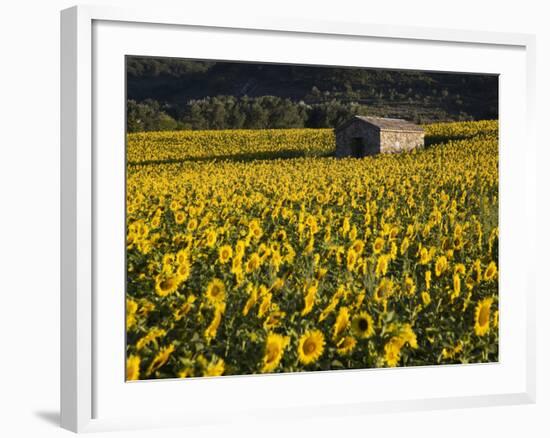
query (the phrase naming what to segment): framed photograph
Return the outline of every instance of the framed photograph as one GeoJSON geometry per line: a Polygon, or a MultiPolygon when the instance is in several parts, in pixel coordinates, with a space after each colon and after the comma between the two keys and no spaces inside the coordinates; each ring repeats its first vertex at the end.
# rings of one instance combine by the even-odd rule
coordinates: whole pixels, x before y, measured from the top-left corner
{"type": "Polygon", "coordinates": [[[268,18],[231,23],[155,10],[141,11],[79,6],[61,12],[62,195],[61,424],[70,431],[88,431],[198,424],[259,418],[302,417],[535,402],[533,273],[529,258],[534,246],[534,36],[526,35],[268,18]]]}

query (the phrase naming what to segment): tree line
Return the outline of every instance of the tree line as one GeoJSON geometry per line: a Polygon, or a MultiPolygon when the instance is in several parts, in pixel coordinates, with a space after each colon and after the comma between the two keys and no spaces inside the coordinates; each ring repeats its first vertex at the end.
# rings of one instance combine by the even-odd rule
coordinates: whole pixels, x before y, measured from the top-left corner
{"type": "Polygon", "coordinates": [[[295,102],[290,99],[273,96],[250,97],[237,98],[233,96],[215,96],[187,102],[184,107],[176,107],[150,99],[139,102],[131,99],[127,101],[127,132],[174,130],[266,129],[291,128],[335,128],[354,115],[365,115],[387,117],[402,117],[420,124],[440,120],[473,120],[472,116],[464,112],[459,112],[451,117],[446,112],[430,109],[415,107],[412,103],[409,108],[373,107],[355,102],[346,102],[335,100],[307,105],[304,101],[295,102]]]}

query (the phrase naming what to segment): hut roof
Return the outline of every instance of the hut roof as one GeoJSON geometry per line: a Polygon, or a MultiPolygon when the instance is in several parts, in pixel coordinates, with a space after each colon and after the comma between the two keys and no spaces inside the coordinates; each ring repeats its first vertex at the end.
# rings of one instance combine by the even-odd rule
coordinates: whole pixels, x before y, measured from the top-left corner
{"type": "Polygon", "coordinates": [[[352,122],[359,121],[374,126],[382,131],[391,131],[414,132],[424,132],[423,128],[411,122],[409,122],[403,119],[392,118],[370,117],[357,115],[335,129],[339,131],[349,126],[352,122]]]}

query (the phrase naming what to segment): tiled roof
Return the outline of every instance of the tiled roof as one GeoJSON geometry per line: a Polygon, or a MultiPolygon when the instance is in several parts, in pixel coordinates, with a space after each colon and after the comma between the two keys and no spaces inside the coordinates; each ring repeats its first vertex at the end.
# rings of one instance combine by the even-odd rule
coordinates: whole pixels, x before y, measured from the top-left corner
{"type": "Polygon", "coordinates": [[[354,121],[359,120],[375,126],[384,131],[391,131],[424,132],[423,128],[411,122],[409,122],[403,119],[389,118],[371,117],[356,115],[351,119],[344,123],[344,124],[337,128],[337,130],[341,130],[350,124],[354,121]]]}

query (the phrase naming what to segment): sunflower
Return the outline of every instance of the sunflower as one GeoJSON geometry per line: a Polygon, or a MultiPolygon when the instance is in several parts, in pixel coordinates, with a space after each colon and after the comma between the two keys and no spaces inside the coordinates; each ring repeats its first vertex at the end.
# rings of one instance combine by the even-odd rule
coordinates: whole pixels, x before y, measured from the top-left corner
{"type": "Polygon", "coordinates": [[[349,231],[351,227],[350,224],[349,217],[345,217],[342,224],[341,229],[341,234],[345,236],[349,231]]]}
{"type": "Polygon", "coordinates": [[[430,272],[429,270],[425,272],[425,279],[426,289],[429,290],[431,285],[431,277],[432,279],[431,270],[430,272]]]}
{"type": "Polygon", "coordinates": [[[351,336],[347,336],[343,338],[337,343],[337,350],[338,354],[343,355],[347,355],[351,353],[355,347],[357,343],[356,339],[351,336]]]}
{"type": "Polygon", "coordinates": [[[349,311],[347,307],[341,307],[339,310],[338,315],[334,324],[333,331],[333,339],[338,339],[346,329],[349,324],[349,311]]]}
{"type": "Polygon", "coordinates": [[[424,306],[428,306],[431,302],[431,298],[430,294],[426,291],[425,291],[421,293],[421,298],[424,305],[424,306]]]}
{"type": "Polygon", "coordinates": [[[384,357],[386,364],[390,367],[394,367],[398,365],[400,357],[401,348],[403,344],[401,340],[397,337],[393,337],[384,345],[384,357]]]}
{"type": "Polygon", "coordinates": [[[355,252],[358,255],[362,253],[364,248],[364,242],[360,240],[356,240],[352,245],[351,247],[355,252]]]}
{"type": "Polygon", "coordinates": [[[135,324],[136,322],[136,317],[135,317],[138,307],[138,305],[134,300],[130,299],[126,299],[126,329],[128,330],[132,328],[135,324]]]}
{"type": "Polygon", "coordinates": [[[275,291],[279,291],[283,288],[285,284],[285,280],[281,278],[276,278],[276,279],[271,286],[270,290],[275,291]]]}
{"type": "Polygon", "coordinates": [[[207,366],[203,373],[204,378],[205,377],[222,376],[225,370],[225,365],[224,360],[220,358],[220,359],[216,360],[212,360],[207,366]]]}
{"type": "Polygon", "coordinates": [[[247,244],[242,240],[238,240],[235,246],[235,253],[237,258],[242,258],[244,255],[247,244]]]}
{"type": "Polygon", "coordinates": [[[451,295],[451,301],[453,301],[460,295],[461,289],[461,281],[460,277],[458,273],[453,274],[453,291],[451,295]]]}
{"type": "Polygon", "coordinates": [[[348,271],[352,271],[355,265],[357,259],[357,255],[352,246],[348,250],[346,259],[346,263],[348,271]]]}
{"type": "Polygon", "coordinates": [[[420,251],[420,264],[422,264],[424,265],[430,262],[431,258],[430,252],[429,252],[427,248],[423,247],[420,251]]]}
{"type": "Polygon", "coordinates": [[[190,294],[184,304],[176,308],[173,312],[174,319],[177,321],[181,320],[184,316],[190,312],[194,305],[194,301],[196,301],[196,296],[192,294],[190,294]]]}
{"type": "Polygon", "coordinates": [[[248,289],[249,297],[243,308],[242,313],[243,316],[246,316],[254,306],[258,300],[258,296],[257,289],[252,287],[253,286],[249,286],[248,289]]]}
{"type": "Polygon", "coordinates": [[[147,370],[146,374],[149,375],[160,368],[165,365],[175,348],[174,344],[170,344],[170,345],[166,347],[162,347],[158,353],[155,356],[153,360],[150,364],[147,370]]]}
{"type": "Polygon", "coordinates": [[[206,294],[205,294],[208,300],[213,303],[222,303],[225,299],[225,294],[226,290],[223,281],[215,277],[207,286],[206,294]]]}
{"type": "Polygon", "coordinates": [[[286,315],[286,313],[279,310],[278,306],[275,303],[271,311],[265,320],[263,324],[264,329],[268,330],[268,331],[273,329],[279,325],[286,315]]]}
{"type": "Polygon", "coordinates": [[[476,282],[479,283],[482,279],[482,274],[481,263],[480,259],[476,259],[475,263],[474,261],[473,269],[476,274],[476,282]]]}
{"type": "Polygon", "coordinates": [[[374,325],[372,317],[366,312],[362,311],[352,319],[352,329],[356,336],[363,339],[370,338],[374,333],[374,325]]]}
{"type": "Polygon", "coordinates": [[[476,335],[481,336],[485,335],[489,331],[490,325],[491,307],[493,300],[491,297],[481,300],[477,305],[475,311],[474,328],[476,335]]]}
{"type": "Polygon", "coordinates": [[[377,262],[376,269],[376,277],[378,277],[382,276],[386,274],[388,269],[389,260],[391,256],[389,255],[380,255],[377,262]]]}
{"type": "Polygon", "coordinates": [[[416,290],[416,286],[413,279],[412,278],[407,276],[405,280],[404,285],[405,293],[410,296],[414,295],[414,294],[416,290]]]}
{"type": "Polygon", "coordinates": [[[285,349],[289,342],[289,338],[281,335],[280,334],[270,333],[267,337],[263,362],[262,372],[266,373],[271,372],[275,370],[279,364],[283,356],[285,349]]]}
{"type": "Polygon", "coordinates": [[[178,372],[178,377],[181,378],[188,378],[193,376],[193,372],[191,368],[184,368],[178,372]]]}
{"type": "MultiPolygon", "coordinates": [[[[263,297],[258,309],[258,318],[262,318],[266,315],[269,310],[271,306],[272,294],[270,293],[261,294],[263,297]]],[[[265,290],[265,286],[261,286],[264,288],[265,290]]]]}
{"type": "Polygon", "coordinates": [[[317,329],[312,331],[309,331],[302,335],[298,344],[298,357],[300,362],[305,365],[313,363],[319,359],[323,353],[325,341],[323,333],[317,329]]]}
{"type": "Polygon", "coordinates": [[[327,318],[336,308],[339,303],[339,298],[335,296],[333,296],[328,305],[324,308],[319,317],[318,322],[321,322],[327,318]]]}
{"type": "Polygon", "coordinates": [[[287,234],[285,230],[283,229],[281,229],[276,232],[275,237],[279,242],[282,242],[286,240],[287,238],[287,234]]]}
{"type": "Polygon", "coordinates": [[[276,273],[277,272],[278,272],[283,261],[283,259],[279,251],[275,250],[276,251],[272,251],[271,258],[271,264],[274,268],[276,273]]]}
{"type": "Polygon", "coordinates": [[[190,275],[191,269],[191,265],[189,261],[185,259],[179,266],[177,270],[178,281],[181,283],[185,282],[189,277],[190,275]]]}
{"type": "Polygon", "coordinates": [[[177,275],[157,275],[156,279],[155,290],[158,296],[164,297],[176,291],[179,284],[179,279],[177,275]]]}
{"type": "Polygon", "coordinates": [[[189,250],[187,249],[183,249],[179,251],[178,251],[175,259],[178,264],[179,265],[180,265],[186,262],[189,262],[189,250]]]}
{"type": "Polygon", "coordinates": [[[138,380],[140,375],[140,364],[141,360],[139,356],[134,355],[130,355],[127,359],[126,368],[126,380],[138,380]]]}
{"type": "Polygon", "coordinates": [[[375,254],[378,254],[383,250],[384,246],[384,239],[383,239],[379,237],[377,238],[376,238],[373,244],[373,250],[375,254]]]}
{"type": "Polygon", "coordinates": [[[243,272],[242,265],[242,257],[236,254],[233,258],[231,264],[231,273],[238,275],[242,273],[243,272]]]}
{"type": "Polygon", "coordinates": [[[250,273],[258,269],[260,265],[260,258],[258,254],[257,253],[253,253],[246,264],[246,273],[250,273]]]}
{"type": "Polygon", "coordinates": [[[447,266],[447,259],[445,256],[441,256],[437,259],[435,269],[435,273],[437,277],[441,276],[444,271],[446,270],[447,266]]]}
{"type": "Polygon", "coordinates": [[[161,218],[158,216],[154,216],[152,220],[151,221],[151,227],[153,228],[157,228],[159,227],[161,222],[161,218]]]}
{"type": "Polygon", "coordinates": [[[166,331],[163,329],[161,329],[154,327],[148,333],[138,340],[136,344],[136,348],[138,351],[142,349],[147,346],[150,342],[156,341],[157,338],[160,338],[166,335],[166,331]]]}
{"type": "Polygon", "coordinates": [[[168,253],[163,256],[163,270],[166,270],[167,272],[171,272],[171,268],[174,263],[175,263],[176,259],[175,255],[171,253],[168,253]]]}
{"type": "Polygon", "coordinates": [[[374,300],[377,302],[382,302],[388,298],[392,294],[393,290],[393,281],[384,276],[381,280],[378,286],[375,290],[374,295],[374,300]]]}
{"type": "Polygon", "coordinates": [[[186,217],[185,213],[182,212],[178,212],[174,214],[175,221],[177,224],[181,224],[185,221],[186,217]]]}
{"type": "Polygon", "coordinates": [[[217,234],[215,230],[210,230],[206,235],[206,243],[208,247],[212,248],[215,244],[217,240],[217,234]]]}
{"type": "Polygon", "coordinates": [[[357,227],[354,225],[353,225],[349,234],[349,239],[353,241],[356,239],[357,235],[357,227]]]}
{"type": "Polygon", "coordinates": [[[416,349],[418,348],[417,338],[410,324],[404,324],[399,327],[399,337],[404,344],[408,344],[411,348],[416,349]]]}
{"type": "Polygon", "coordinates": [[[472,275],[474,274],[469,274],[466,276],[465,283],[465,284],[471,294],[471,292],[474,287],[476,283],[476,281],[472,275]]]}
{"type": "Polygon", "coordinates": [[[306,288],[306,293],[304,299],[304,307],[302,311],[302,316],[304,316],[311,312],[315,303],[316,296],[317,292],[317,287],[316,283],[311,285],[306,288]]]}
{"type": "Polygon", "coordinates": [[[401,243],[400,247],[400,251],[402,255],[405,255],[409,247],[410,243],[410,241],[408,237],[405,237],[401,243]]]}
{"type": "Polygon", "coordinates": [[[204,333],[204,337],[209,341],[216,337],[217,331],[221,322],[223,314],[225,307],[222,305],[218,305],[215,309],[213,318],[210,324],[206,329],[204,333]]]}
{"type": "Polygon", "coordinates": [[[193,218],[188,222],[187,226],[187,230],[192,232],[193,231],[198,227],[198,223],[196,219],[194,218],[193,218]]]}
{"type": "Polygon", "coordinates": [[[459,274],[464,275],[466,274],[466,268],[464,264],[460,263],[459,263],[455,265],[454,272],[459,274]]]}
{"type": "Polygon", "coordinates": [[[496,265],[492,260],[489,265],[487,267],[484,274],[484,279],[487,281],[489,281],[493,279],[497,274],[497,269],[496,265]]]}
{"type": "Polygon", "coordinates": [[[228,262],[231,258],[233,254],[232,246],[228,245],[223,245],[219,250],[219,255],[218,259],[221,264],[224,264],[228,262]]]}

